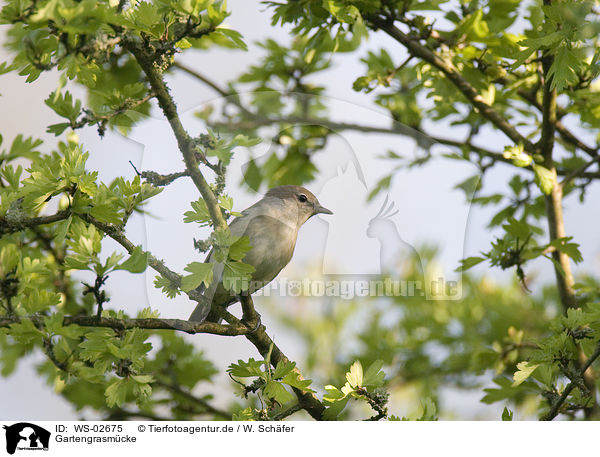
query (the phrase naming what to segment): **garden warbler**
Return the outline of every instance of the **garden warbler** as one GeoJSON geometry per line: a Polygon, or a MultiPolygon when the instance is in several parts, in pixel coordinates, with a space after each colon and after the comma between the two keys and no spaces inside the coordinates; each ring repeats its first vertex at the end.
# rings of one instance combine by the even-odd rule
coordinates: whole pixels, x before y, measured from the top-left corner
{"type": "MultiPolygon", "coordinates": [[[[299,229],[308,219],[317,214],[334,214],[330,210],[322,206],[311,192],[301,186],[285,185],[270,189],[262,199],[242,212],[240,216],[236,217],[229,226],[232,235],[238,237],[247,236],[252,247],[241,261],[254,267],[247,293],[253,293],[273,280],[290,261],[293,254],[299,229]]],[[[200,285],[200,290],[207,299],[206,303],[199,303],[189,318],[190,321],[201,322],[205,320],[209,322],[216,322],[220,320],[214,310],[215,306],[226,307],[239,300],[238,296],[225,289],[222,282],[224,264],[215,262],[213,269],[213,281],[207,289],[200,285]]],[[[206,262],[213,262],[213,250],[207,257],[206,262]]]]}

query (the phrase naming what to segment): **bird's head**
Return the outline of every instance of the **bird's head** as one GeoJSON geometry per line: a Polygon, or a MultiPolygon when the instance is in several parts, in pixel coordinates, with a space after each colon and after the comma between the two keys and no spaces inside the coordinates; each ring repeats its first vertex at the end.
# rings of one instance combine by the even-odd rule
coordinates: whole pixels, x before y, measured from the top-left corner
{"type": "Polygon", "coordinates": [[[310,191],[303,187],[294,185],[284,185],[270,189],[265,196],[265,198],[274,198],[281,199],[288,211],[292,211],[296,213],[298,218],[298,224],[301,225],[314,215],[319,214],[333,214],[332,211],[322,206],[316,197],[310,191]]]}

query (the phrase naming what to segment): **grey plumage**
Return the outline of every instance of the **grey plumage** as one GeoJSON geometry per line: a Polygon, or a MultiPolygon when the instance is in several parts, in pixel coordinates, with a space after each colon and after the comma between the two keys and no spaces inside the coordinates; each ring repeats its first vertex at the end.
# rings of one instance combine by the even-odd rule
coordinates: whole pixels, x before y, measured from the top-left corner
{"type": "MultiPolygon", "coordinates": [[[[242,261],[253,266],[256,270],[252,275],[251,287],[247,292],[251,294],[273,280],[292,258],[299,229],[314,214],[333,214],[330,210],[323,207],[312,193],[301,186],[285,185],[270,189],[262,199],[242,212],[241,216],[235,218],[229,226],[231,232],[235,237],[245,236],[249,238],[252,247],[242,261]]],[[[224,288],[222,282],[223,264],[215,263],[213,270],[213,281],[207,290],[200,289],[211,305],[198,304],[188,320],[200,322],[205,320],[212,322],[218,321],[218,315],[210,309],[219,306],[227,307],[239,299],[224,288]]],[[[213,262],[213,252],[211,251],[205,261],[213,262]]]]}

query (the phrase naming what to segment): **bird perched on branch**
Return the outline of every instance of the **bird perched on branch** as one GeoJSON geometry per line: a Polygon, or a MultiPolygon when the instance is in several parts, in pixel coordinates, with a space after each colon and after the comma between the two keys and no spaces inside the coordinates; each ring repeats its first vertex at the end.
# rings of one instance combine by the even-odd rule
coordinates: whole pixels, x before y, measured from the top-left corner
{"type": "MultiPolygon", "coordinates": [[[[314,195],[304,187],[292,185],[285,185],[270,189],[262,199],[242,212],[240,216],[235,218],[229,226],[232,235],[237,237],[248,236],[252,249],[243,257],[243,262],[253,266],[255,270],[252,274],[252,278],[247,293],[252,293],[270,283],[290,261],[293,254],[299,229],[308,219],[317,214],[334,214],[330,210],[322,206],[314,195]]],[[[215,306],[227,307],[240,299],[222,285],[223,263],[215,263],[213,270],[213,281],[207,290],[202,287],[201,291],[208,300],[207,304],[199,302],[189,319],[190,321],[201,322],[205,320],[209,322],[219,322],[219,316],[214,310],[215,306]]],[[[207,257],[206,262],[214,262],[212,250],[207,257]]]]}

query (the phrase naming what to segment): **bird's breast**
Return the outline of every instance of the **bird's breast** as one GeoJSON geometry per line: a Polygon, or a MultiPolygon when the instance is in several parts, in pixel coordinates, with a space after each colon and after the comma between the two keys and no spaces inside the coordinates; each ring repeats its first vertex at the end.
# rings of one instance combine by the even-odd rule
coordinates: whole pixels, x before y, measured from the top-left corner
{"type": "Polygon", "coordinates": [[[252,248],[246,255],[243,261],[254,266],[255,270],[252,277],[256,281],[260,281],[269,282],[288,264],[292,257],[294,250],[297,237],[297,231],[295,227],[271,217],[265,216],[254,218],[249,224],[245,234],[249,237],[252,248]]]}

